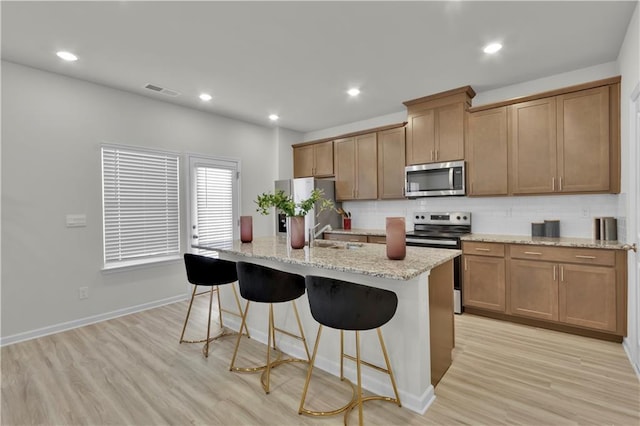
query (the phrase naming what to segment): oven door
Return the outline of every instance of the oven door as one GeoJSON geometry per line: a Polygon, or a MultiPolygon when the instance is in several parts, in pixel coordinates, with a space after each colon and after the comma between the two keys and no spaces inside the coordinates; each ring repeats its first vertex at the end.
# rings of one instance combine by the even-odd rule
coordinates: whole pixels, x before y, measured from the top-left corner
{"type": "MultiPolygon", "coordinates": [[[[433,237],[424,237],[406,236],[406,245],[410,246],[436,248],[443,249],[460,249],[461,245],[459,240],[433,237]]],[[[461,255],[453,258],[454,290],[453,296],[454,300],[454,313],[459,314],[463,313],[462,300],[462,260],[461,255]]]]}

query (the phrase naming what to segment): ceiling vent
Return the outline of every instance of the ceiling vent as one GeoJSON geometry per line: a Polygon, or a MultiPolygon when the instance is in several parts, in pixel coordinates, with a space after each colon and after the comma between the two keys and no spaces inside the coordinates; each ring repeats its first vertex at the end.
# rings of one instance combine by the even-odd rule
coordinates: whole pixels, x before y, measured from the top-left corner
{"type": "Polygon", "coordinates": [[[152,84],[147,84],[144,88],[161,94],[173,97],[180,95],[180,93],[174,90],[157,86],[152,84]]]}

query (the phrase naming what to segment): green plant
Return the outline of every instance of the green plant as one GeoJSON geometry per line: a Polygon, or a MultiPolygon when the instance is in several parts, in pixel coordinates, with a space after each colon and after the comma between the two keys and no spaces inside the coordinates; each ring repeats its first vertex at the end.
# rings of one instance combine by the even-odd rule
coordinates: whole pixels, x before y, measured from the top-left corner
{"type": "Polygon", "coordinates": [[[314,206],[319,201],[320,203],[318,213],[327,209],[333,208],[333,202],[324,198],[324,192],[320,189],[314,189],[311,193],[310,197],[297,203],[295,203],[292,197],[287,195],[281,189],[273,193],[264,193],[258,196],[255,202],[258,206],[257,211],[264,215],[269,214],[270,207],[275,207],[283,212],[287,216],[305,216],[314,206]]]}

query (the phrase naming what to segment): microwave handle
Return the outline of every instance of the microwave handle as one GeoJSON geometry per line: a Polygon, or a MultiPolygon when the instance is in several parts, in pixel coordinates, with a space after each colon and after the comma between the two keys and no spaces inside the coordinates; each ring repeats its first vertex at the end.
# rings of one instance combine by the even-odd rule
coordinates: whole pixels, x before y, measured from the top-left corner
{"type": "Polygon", "coordinates": [[[449,168],[449,187],[450,189],[454,189],[454,167],[450,167],[452,168],[449,168]]]}

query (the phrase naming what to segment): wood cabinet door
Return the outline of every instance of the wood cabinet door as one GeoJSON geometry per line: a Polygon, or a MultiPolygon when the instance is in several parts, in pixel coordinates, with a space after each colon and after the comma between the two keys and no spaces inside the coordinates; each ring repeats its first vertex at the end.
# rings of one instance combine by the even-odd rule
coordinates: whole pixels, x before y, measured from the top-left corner
{"type": "Polygon", "coordinates": [[[563,95],[557,97],[558,154],[558,190],[562,192],[574,192],[605,191],[609,189],[610,170],[609,107],[609,86],[597,88],[563,95]]]}
{"type": "Polygon", "coordinates": [[[333,145],[333,141],[328,141],[313,145],[314,149],[314,176],[320,177],[334,176],[334,164],[333,145]]]}
{"type": "Polygon", "coordinates": [[[559,320],[568,324],[601,330],[615,332],[617,327],[616,320],[616,279],[615,268],[583,265],[560,264],[559,305],[559,320]]]}
{"type": "Polygon", "coordinates": [[[404,198],[405,162],[405,127],[378,132],[377,139],[378,137],[378,197],[381,199],[397,199],[404,198]]]}
{"type": "Polygon", "coordinates": [[[355,167],[356,163],[355,138],[340,139],[335,141],[334,150],[335,182],[336,200],[350,200],[355,198],[355,186],[356,182],[355,175],[356,168],[355,167]]]}
{"type": "Polygon", "coordinates": [[[464,159],[464,115],[465,113],[463,103],[456,103],[449,105],[443,106],[436,109],[436,117],[435,128],[436,140],[434,158],[436,162],[460,160],[464,159]]]}
{"type": "Polygon", "coordinates": [[[511,111],[510,130],[509,136],[512,155],[511,162],[511,190],[512,194],[545,193],[553,192],[557,189],[556,176],[556,154],[557,150],[556,137],[556,105],[555,98],[545,98],[537,100],[515,104],[510,107],[511,111]]]}
{"type": "Polygon", "coordinates": [[[558,270],[557,264],[548,262],[541,262],[513,259],[509,261],[510,283],[510,313],[514,315],[540,319],[558,321],[558,282],[557,278],[558,270]]]}
{"type": "Polygon", "coordinates": [[[408,116],[408,120],[406,140],[406,164],[410,165],[434,162],[435,148],[435,113],[434,108],[414,114],[408,116]]]}
{"type": "Polygon", "coordinates": [[[468,195],[508,195],[508,159],[507,136],[507,107],[501,107],[488,110],[470,113],[468,119],[467,147],[466,154],[469,183],[467,187],[468,195]]]}
{"type": "Polygon", "coordinates": [[[355,136],[356,162],[356,176],[355,199],[376,199],[378,194],[377,169],[378,171],[377,146],[377,137],[376,133],[355,136]]]}
{"type": "Polygon", "coordinates": [[[464,260],[463,283],[463,305],[481,308],[504,313],[505,309],[505,260],[501,257],[496,257],[465,255],[464,260]]]}
{"type": "Polygon", "coordinates": [[[307,177],[313,176],[314,158],[314,145],[307,145],[299,147],[294,147],[293,151],[294,159],[293,157],[294,178],[307,177]]]}

